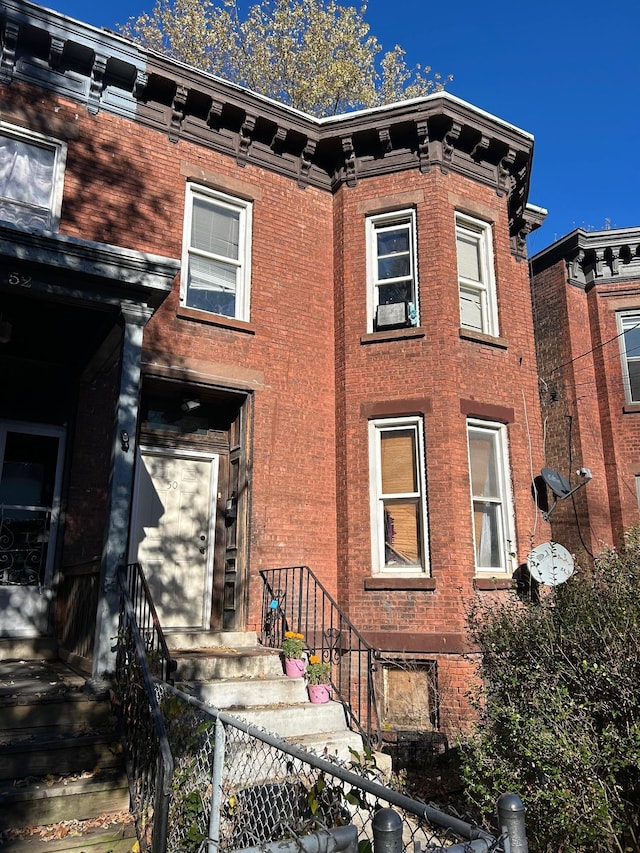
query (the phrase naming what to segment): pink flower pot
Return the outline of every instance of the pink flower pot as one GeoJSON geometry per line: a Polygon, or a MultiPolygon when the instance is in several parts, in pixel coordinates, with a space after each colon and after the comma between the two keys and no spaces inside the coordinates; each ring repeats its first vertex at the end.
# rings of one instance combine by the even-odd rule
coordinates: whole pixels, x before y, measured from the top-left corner
{"type": "Polygon", "coordinates": [[[288,677],[301,677],[304,675],[305,667],[305,663],[303,659],[285,658],[284,662],[285,666],[285,672],[288,677]]]}
{"type": "Polygon", "coordinates": [[[324,684],[309,684],[307,687],[311,704],[323,704],[329,701],[331,696],[331,689],[330,685],[324,684]]]}

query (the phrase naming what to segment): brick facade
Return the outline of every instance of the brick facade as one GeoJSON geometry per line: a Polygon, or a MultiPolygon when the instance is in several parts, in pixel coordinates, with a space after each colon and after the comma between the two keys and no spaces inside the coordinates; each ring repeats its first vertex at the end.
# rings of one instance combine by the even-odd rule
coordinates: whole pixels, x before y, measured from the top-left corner
{"type": "MultiPolygon", "coordinates": [[[[115,108],[107,86],[97,109],[89,89],[89,110],[56,78],[39,87],[20,75],[3,85],[3,122],[36,130],[68,143],[59,237],[107,245],[116,255],[141,252],[176,262],[181,259],[186,181],[252,202],[250,319],[236,320],[185,307],[180,301],[180,277],[150,305],[139,356],[141,405],[159,390],[179,403],[184,389],[241,412],[228,418],[217,439],[230,461],[235,441],[242,463],[237,562],[241,567],[236,628],[260,629],[262,594],[260,568],[307,564],[363,633],[383,653],[438,663],[441,727],[450,732],[470,718],[465,696],[472,670],[465,630],[465,604],[474,594],[503,595],[512,587],[511,570],[495,577],[476,575],[467,440],[468,417],[506,425],[515,529],[512,566],[522,566],[530,549],[550,536],[531,497],[531,480],[544,462],[528,269],[523,254],[523,233],[540,222],[526,204],[531,137],[447,95],[322,123],[154,58],[142,96],[123,93],[115,108]],[[424,572],[372,572],[369,427],[371,419],[418,415],[424,428],[429,553],[424,572]],[[415,212],[420,326],[372,332],[367,319],[367,216],[406,209],[415,212]],[[475,217],[491,226],[500,336],[481,335],[460,329],[455,213],[475,217]],[[183,87],[208,96],[214,87],[226,106],[204,118],[158,93],[183,87]]],[[[99,457],[132,465],[123,443],[123,399],[114,407],[106,399],[122,379],[107,383],[113,365],[105,357],[100,379],[78,393],[67,486],[64,560],[98,550],[100,537],[93,520],[108,510],[109,482],[103,465],[91,465],[91,440],[100,444],[99,457]],[[106,396],[99,407],[91,399],[104,386],[106,396]],[[82,542],[83,514],[87,514],[87,540],[82,542]]],[[[226,535],[221,513],[231,493],[230,481],[216,498],[220,535],[226,535]]],[[[130,440],[148,444],[154,433],[140,421],[130,440]]],[[[122,61],[148,61],[132,48],[122,61]]],[[[541,348],[560,345],[543,333],[541,348]]],[[[178,441],[193,449],[196,439],[182,436],[178,441]]],[[[74,37],[88,37],[79,24],[74,37]]],[[[123,324],[114,314],[112,332],[123,324]]]]}
{"type": "Polygon", "coordinates": [[[625,374],[621,353],[622,336],[617,316],[637,310],[640,305],[640,265],[637,257],[638,229],[621,229],[596,232],[574,231],[532,258],[532,288],[543,417],[546,437],[545,461],[577,485],[576,469],[590,467],[594,478],[573,497],[555,507],[551,519],[554,538],[571,550],[588,559],[605,547],[619,543],[622,532],[638,521],[638,497],[635,477],[640,471],[640,421],[636,410],[640,408],[625,392],[625,374]]]}

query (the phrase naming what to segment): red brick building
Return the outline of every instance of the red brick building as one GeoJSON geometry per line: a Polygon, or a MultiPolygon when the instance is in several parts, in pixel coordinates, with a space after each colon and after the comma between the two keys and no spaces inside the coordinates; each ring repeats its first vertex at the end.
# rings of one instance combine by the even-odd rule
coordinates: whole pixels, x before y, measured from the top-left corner
{"type": "Polygon", "coordinates": [[[634,228],[588,232],[575,230],[531,258],[532,287],[543,419],[545,424],[545,459],[575,486],[577,469],[590,467],[594,478],[570,499],[558,503],[550,518],[554,539],[575,552],[588,556],[619,542],[621,531],[638,522],[640,486],[640,390],[638,376],[640,348],[640,231],[634,228]]]}
{"type": "MultiPolygon", "coordinates": [[[[261,626],[261,568],[307,564],[369,641],[393,658],[437,670],[443,728],[463,720],[470,665],[465,660],[464,600],[512,587],[512,574],[549,532],[532,500],[531,479],[544,463],[525,237],[545,213],[527,203],[533,143],[532,136],[445,93],[320,121],[21,0],[5,0],[2,13],[0,144],[0,369],[3,379],[0,446],[4,464],[0,493],[5,531],[12,542],[0,583],[0,629],[3,636],[56,636],[64,650],[89,637],[80,655],[92,659],[95,676],[108,670],[117,609],[116,566],[138,558],[146,569],[165,629],[244,630],[261,626]],[[98,612],[73,610],[71,602],[88,584],[98,592],[98,612]]],[[[386,707],[392,723],[394,671],[390,666],[386,707]]],[[[434,721],[434,698],[421,697],[434,721]]]]}

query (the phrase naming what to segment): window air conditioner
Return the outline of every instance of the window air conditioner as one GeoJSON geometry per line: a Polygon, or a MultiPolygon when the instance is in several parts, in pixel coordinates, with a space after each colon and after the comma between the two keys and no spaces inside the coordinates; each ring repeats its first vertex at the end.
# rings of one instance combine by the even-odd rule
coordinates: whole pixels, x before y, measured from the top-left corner
{"type": "Polygon", "coordinates": [[[376,330],[407,327],[411,326],[410,309],[410,303],[406,301],[401,302],[378,305],[376,313],[376,330]]]}

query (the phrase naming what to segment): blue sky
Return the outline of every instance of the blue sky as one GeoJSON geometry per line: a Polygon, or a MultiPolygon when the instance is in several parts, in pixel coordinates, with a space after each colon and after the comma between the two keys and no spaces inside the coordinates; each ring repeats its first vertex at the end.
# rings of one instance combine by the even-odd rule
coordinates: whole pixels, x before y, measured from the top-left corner
{"type": "MultiPolygon", "coordinates": [[[[575,228],[594,229],[640,226],[640,53],[637,36],[640,23],[640,4],[635,0],[618,0],[606,5],[589,0],[580,4],[566,0],[538,0],[537,4],[496,1],[489,3],[465,1],[433,3],[423,0],[369,0],[366,19],[385,50],[398,43],[407,51],[407,63],[427,65],[454,78],[447,91],[535,135],[535,151],[529,201],[550,211],[544,226],[530,237],[529,250],[532,255],[575,228]]],[[[99,0],[90,5],[84,0],[48,0],[42,4],[82,21],[110,29],[143,11],[151,11],[154,0],[99,0]]]]}

